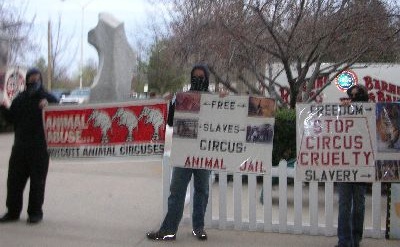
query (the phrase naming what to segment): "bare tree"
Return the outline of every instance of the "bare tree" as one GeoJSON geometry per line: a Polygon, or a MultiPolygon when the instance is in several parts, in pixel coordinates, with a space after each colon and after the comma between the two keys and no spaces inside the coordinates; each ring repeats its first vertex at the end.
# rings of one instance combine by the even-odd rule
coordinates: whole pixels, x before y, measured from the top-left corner
{"type": "Polygon", "coordinates": [[[148,65],[147,68],[147,77],[150,91],[155,92],[161,95],[168,92],[175,92],[182,88],[188,76],[184,67],[180,66],[175,63],[171,63],[174,59],[174,54],[168,49],[168,44],[169,40],[163,40],[159,41],[156,41],[152,47],[148,65]]]}
{"type": "Polygon", "coordinates": [[[32,20],[26,20],[24,17],[27,5],[25,1],[20,0],[20,1],[13,2],[4,0],[0,0],[0,31],[9,39],[10,49],[8,53],[8,64],[18,64],[25,59],[26,55],[31,51],[37,48],[30,38],[31,33],[35,17],[32,18],[32,20]]]}
{"type": "Polygon", "coordinates": [[[243,87],[252,93],[263,94],[265,89],[272,96],[280,100],[279,87],[285,87],[275,80],[281,73],[286,76],[290,92],[290,107],[294,107],[297,101],[313,101],[316,95],[309,97],[315,81],[322,76],[328,77],[325,87],[342,71],[353,66],[356,62],[396,61],[398,52],[399,22],[399,5],[396,1],[370,0],[242,0],[223,1],[214,0],[173,0],[171,4],[171,36],[175,41],[172,47],[181,61],[207,61],[217,81],[233,92],[243,91],[243,87]],[[301,93],[304,87],[306,93],[301,93]],[[322,65],[329,62],[329,66],[322,65]]]}
{"type": "Polygon", "coordinates": [[[62,23],[62,17],[63,16],[59,15],[57,21],[52,29],[50,38],[51,46],[51,79],[52,83],[61,83],[67,76],[69,68],[76,56],[78,49],[76,45],[75,50],[71,42],[74,33],[67,35],[63,32],[62,23]]]}

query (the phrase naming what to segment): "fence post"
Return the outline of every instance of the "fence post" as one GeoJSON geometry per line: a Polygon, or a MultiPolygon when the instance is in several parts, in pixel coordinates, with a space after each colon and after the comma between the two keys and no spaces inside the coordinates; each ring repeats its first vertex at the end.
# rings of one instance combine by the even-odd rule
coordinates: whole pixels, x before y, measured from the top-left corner
{"type": "Polygon", "coordinates": [[[303,186],[303,182],[301,181],[297,181],[296,176],[296,172],[294,175],[294,232],[295,234],[299,234],[303,233],[302,222],[302,211],[303,209],[302,205],[303,195],[302,197],[303,190],[302,192],[303,186]]]}
{"type": "Polygon", "coordinates": [[[310,224],[310,235],[318,235],[318,212],[318,182],[310,182],[309,185],[309,204],[310,224]]]}
{"type": "Polygon", "coordinates": [[[334,189],[334,183],[332,182],[326,182],[325,185],[325,236],[334,236],[335,232],[333,224],[333,213],[334,189]]]}
{"type": "Polygon", "coordinates": [[[227,172],[223,171],[222,171],[220,172],[219,173],[219,229],[226,229],[227,219],[227,172]]]}
{"type": "Polygon", "coordinates": [[[381,230],[381,182],[376,182],[372,184],[372,237],[375,238],[380,238],[382,237],[381,230]]]}
{"type": "Polygon", "coordinates": [[[263,180],[263,199],[264,219],[264,231],[267,232],[272,232],[272,166],[269,166],[271,170],[270,171],[269,175],[265,174],[264,173],[263,180]]]}
{"type": "Polygon", "coordinates": [[[249,229],[250,231],[254,231],[257,229],[256,208],[256,175],[254,174],[248,174],[248,190],[249,208],[248,206],[249,212],[249,229]]]}
{"type": "Polygon", "coordinates": [[[234,229],[237,230],[241,230],[242,228],[242,174],[237,172],[235,174],[234,172],[233,184],[234,214],[234,229]]]}
{"type": "Polygon", "coordinates": [[[286,233],[287,231],[287,164],[286,160],[281,160],[279,163],[278,167],[279,171],[279,232],[282,233],[286,233]]]}

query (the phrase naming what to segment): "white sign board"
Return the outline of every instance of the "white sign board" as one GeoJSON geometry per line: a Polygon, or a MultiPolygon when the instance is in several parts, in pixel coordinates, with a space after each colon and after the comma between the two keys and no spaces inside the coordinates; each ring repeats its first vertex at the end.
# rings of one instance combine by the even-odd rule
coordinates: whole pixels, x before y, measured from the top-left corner
{"type": "Polygon", "coordinates": [[[375,104],[365,103],[354,103],[350,105],[331,104],[328,103],[324,104],[298,104],[296,108],[297,114],[297,163],[296,170],[297,179],[308,182],[312,181],[325,182],[370,182],[374,180],[375,174],[376,137],[375,126],[376,122],[375,115],[375,104]]]}
{"type": "Polygon", "coordinates": [[[262,97],[236,96],[221,97],[217,95],[193,93],[177,93],[174,120],[171,156],[171,162],[173,166],[189,168],[215,170],[233,172],[256,173],[269,173],[272,160],[273,137],[275,109],[276,105],[274,100],[262,97]]]}
{"type": "Polygon", "coordinates": [[[390,210],[390,214],[389,233],[389,238],[394,239],[400,239],[400,184],[396,183],[392,183],[391,185],[391,189],[390,210]]]}
{"type": "Polygon", "coordinates": [[[8,70],[6,74],[5,79],[3,98],[2,102],[3,100],[7,102],[7,105],[11,105],[11,103],[13,100],[18,94],[24,90],[25,86],[25,74],[26,74],[25,70],[21,69],[17,67],[18,68],[13,68],[8,70]]]}

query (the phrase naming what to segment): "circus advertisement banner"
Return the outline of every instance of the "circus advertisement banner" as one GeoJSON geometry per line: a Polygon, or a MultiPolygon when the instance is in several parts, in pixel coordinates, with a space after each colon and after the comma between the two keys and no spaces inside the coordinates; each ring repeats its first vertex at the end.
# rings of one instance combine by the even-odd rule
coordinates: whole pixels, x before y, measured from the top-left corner
{"type": "Polygon", "coordinates": [[[376,181],[389,182],[400,182],[400,111],[400,102],[394,102],[390,103],[376,103],[376,133],[377,151],[376,172],[375,170],[376,181]]]}
{"type": "Polygon", "coordinates": [[[231,96],[221,97],[217,95],[194,93],[179,93],[176,97],[176,105],[173,126],[173,134],[171,156],[171,165],[187,168],[215,170],[220,171],[250,173],[269,173],[272,159],[273,140],[276,104],[273,99],[262,97],[240,96],[231,96]]]}
{"type": "Polygon", "coordinates": [[[102,158],[141,157],[162,156],[164,152],[165,134],[165,126],[167,114],[167,103],[163,100],[144,100],[119,103],[78,105],[70,106],[50,106],[45,108],[43,114],[45,131],[49,154],[52,159],[102,158]]]}
{"type": "Polygon", "coordinates": [[[375,178],[376,142],[376,129],[375,104],[367,103],[337,104],[324,103],[326,104],[299,104],[296,106],[297,122],[297,152],[296,179],[308,182],[314,181],[323,182],[373,182],[375,178]]]}

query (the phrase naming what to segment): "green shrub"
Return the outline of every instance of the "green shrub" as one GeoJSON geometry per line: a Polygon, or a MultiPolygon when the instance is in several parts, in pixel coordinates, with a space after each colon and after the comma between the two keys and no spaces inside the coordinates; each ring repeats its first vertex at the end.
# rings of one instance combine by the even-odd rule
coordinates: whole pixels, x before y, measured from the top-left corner
{"type": "Polygon", "coordinates": [[[278,109],[276,113],[275,119],[274,138],[273,142],[272,163],[273,166],[277,166],[281,159],[290,160],[296,158],[296,114],[295,109],[278,109]]]}

